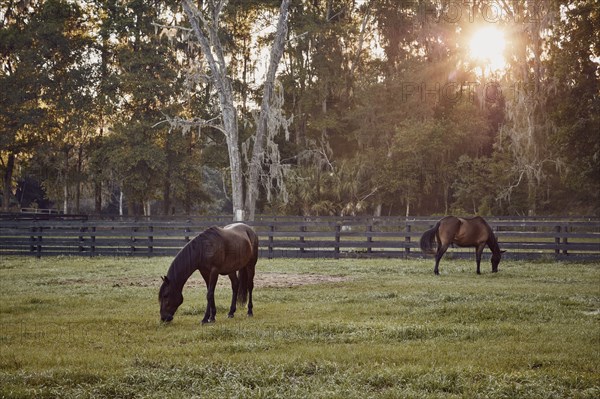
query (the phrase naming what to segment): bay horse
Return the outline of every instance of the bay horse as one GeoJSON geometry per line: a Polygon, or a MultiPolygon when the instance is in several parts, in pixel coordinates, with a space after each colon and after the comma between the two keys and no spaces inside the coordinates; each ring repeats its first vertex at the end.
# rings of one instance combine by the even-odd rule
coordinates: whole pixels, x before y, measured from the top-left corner
{"type": "Polygon", "coordinates": [[[214,226],[205,230],[185,245],[174,258],[169,268],[166,276],[162,277],[162,284],[159,291],[160,315],[162,322],[172,321],[176,311],[183,302],[182,290],[186,282],[195,270],[199,270],[206,284],[207,290],[207,305],[202,324],[215,322],[217,312],[215,303],[214,294],[219,275],[228,275],[231,282],[232,292],[232,298],[228,317],[232,319],[236,310],[236,303],[242,306],[248,304],[247,316],[253,316],[253,309],[252,296],[255,267],[258,257],[258,237],[251,227],[242,223],[233,223],[222,228],[214,226]]]}
{"type": "Polygon", "coordinates": [[[437,222],[433,228],[424,232],[420,240],[420,246],[422,251],[426,253],[435,253],[435,266],[434,271],[435,275],[439,275],[439,262],[446,251],[451,244],[455,244],[461,247],[476,247],[476,253],[477,274],[481,274],[480,265],[482,253],[486,245],[489,247],[492,253],[491,261],[492,265],[492,272],[496,274],[501,258],[501,254],[505,252],[500,250],[497,239],[492,229],[484,219],[478,216],[471,218],[461,218],[453,216],[446,216],[437,222]],[[433,249],[435,244],[437,244],[437,251],[433,249]]]}

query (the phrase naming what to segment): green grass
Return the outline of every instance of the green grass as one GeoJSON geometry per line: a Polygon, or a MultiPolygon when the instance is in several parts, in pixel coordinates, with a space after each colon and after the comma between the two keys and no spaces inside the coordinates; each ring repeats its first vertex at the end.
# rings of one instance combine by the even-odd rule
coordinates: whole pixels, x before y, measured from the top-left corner
{"type": "Polygon", "coordinates": [[[234,319],[226,319],[230,290],[225,282],[217,289],[217,323],[201,327],[205,290],[195,275],[195,286],[184,289],[185,302],[170,325],[160,325],[156,291],[171,259],[62,258],[6,258],[0,260],[0,397],[123,397],[167,397],[362,398],[368,397],[411,398],[596,398],[600,396],[600,263],[502,262],[500,274],[491,274],[487,262],[482,276],[474,274],[474,261],[442,261],[440,278],[432,274],[432,261],[404,260],[259,260],[258,272],[276,282],[255,289],[255,317],[249,320],[240,309],[234,319]],[[345,277],[334,282],[286,287],[285,277],[298,279],[301,275],[345,277]]]}

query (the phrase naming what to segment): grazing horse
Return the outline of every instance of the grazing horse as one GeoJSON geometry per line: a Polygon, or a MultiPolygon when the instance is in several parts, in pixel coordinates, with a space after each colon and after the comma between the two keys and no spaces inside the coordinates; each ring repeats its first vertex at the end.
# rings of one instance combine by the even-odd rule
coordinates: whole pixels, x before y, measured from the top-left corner
{"type": "Polygon", "coordinates": [[[234,223],[221,228],[217,227],[210,227],[186,244],[174,258],[168,270],[167,275],[162,278],[163,282],[159,292],[160,314],[162,322],[171,322],[176,311],[183,301],[182,291],[186,282],[195,270],[199,270],[207,286],[207,307],[202,324],[215,322],[216,310],[214,293],[219,275],[228,275],[231,281],[232,291],[232,298],[230,310],[228,316],[232,318],[236,310],[236,302],[241,305],[248,303],[248,317],[253,315],[253,306],[252,299],[253,281],[258,254],[258,237],[251,227],[242,223],[234,223]]]}
{"type": "Polygon", "coordinates": [[[491,264],[492,262],[492,272],[496,274],[501,258],[501,254],[505,252],[500,250],[497,239],[491,228],[482,217],[462,218],[451,216],[443,217],[432,229],[425,231],[420,240],[420,246],[422,251],[428,253],[435,253],[435,263],[434,274],[439,275],[439,261],[452,243],[462,247],[476,247],[476,252],[477,274],[481,274],[480,269],[480,265],[482,253],[486,245],[492,250],[491,264]],[[434,243],[437,243],[437,251],[433,251],[434,243]]]}

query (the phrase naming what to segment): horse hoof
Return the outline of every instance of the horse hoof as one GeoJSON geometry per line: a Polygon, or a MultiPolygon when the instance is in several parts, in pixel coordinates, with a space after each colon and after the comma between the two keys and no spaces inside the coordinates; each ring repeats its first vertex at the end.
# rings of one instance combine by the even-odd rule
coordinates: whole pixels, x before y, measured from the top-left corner
{"type": "Polygon", "coordinates": [[[253,313],[249,313],[248,312],[247,317],[253,317],[253,313]]]}
{"type": "Polygon", "coordinates": [[[234,318],[234,314],[228,314],[228,318],[231,318],[229,319],[234,318]]]}
{"type": "Polygon", "coordinates": [[[215,319],[211,319],[207,320],[202,320],[202,325],[210,324],[215,323],[215,319]]]}

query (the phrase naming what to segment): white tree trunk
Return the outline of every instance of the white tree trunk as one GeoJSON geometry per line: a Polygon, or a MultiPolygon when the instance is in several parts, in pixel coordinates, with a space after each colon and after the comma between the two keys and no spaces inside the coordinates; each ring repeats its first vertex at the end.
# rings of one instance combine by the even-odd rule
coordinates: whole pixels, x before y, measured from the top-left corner
{"type": "Polygon", "coordinates": [[[63,212],[64,214],[68,214],[68,185],[65,178],[65,180],[63,183],[63,212]]]}
{"type": "Polygon", "coordinates": [[[119,216],[123,217],[123,192],[121,188],[119,188],[119,216]]]}
{"type": "Polygon", "coordinates": [[[226,136],[230,168],[232,194],[231,198],[233,206],[233,214],[234,220],[241,221],[245,220],[244,210],[242,161],[239,146],[237,119],[234,108],[223,112],[223,119],[226,130],[232,133],[226,136]]]}
{"type": "Polygon", "coordinates": [[[64,214],[68,214],[68,200],[69,192],[68,181],[69,159],[69,151],[67,148],[65,151],[64,169],[63,182],[63,212],[64,214]]]}
{"type": "Polygon", "coordinates": [[[201,47],[203,55],[207,62],[212,75],[212,79],[217,88],[223,124],[222,131],[226,138],[230,166],[233,210],[234,219],[244,220],[244,204],[243,191],[242,164],[239,146],[237,115],[234,103],[233,90],[230,79],[227,73],[227,64],[224,56],[223,47],[219,37],[218,28],[220,12],[227,1],[210,1],[210,20],[206,19],[201,11],[189,0],[183,0],[182,5],[192,27],[194,33],[201,47]]]}
{"type": "Polygon", "coordinates": [[[280,14],[277,26],[275,39],[271,49],[270,60],[265,80],[261,109],[259,117],[249,169],[248,187],[246,193],[246,204],[247,216],[249,220],[254,220],[256,207],[256,203],[259,193],[259,177],[264,157],[265,137],[267,129],[267,123],[270,112],[270,107],[273,97],[276,73],[283,53],[288,31],[287,26],[287,17],[290,0],[283,0],[280,9],[280,14]]]}
{"type": "Polygon", "coordinates": [[[253,219],[258,192],[258,180],[264,152],[264,138],[270,102],[272,95],[276,71],[283,52],[287,31],[287,12],[290,0],[283,0],[281,6],[275,41],[271,53],[271,60],[265,81],[265,91],[250,164],[246,206],[244,206],[243,168],[239,140],[237,115],[234,103],[233,90],[228,72],[222,44],[219,37],[219,18],[221,11],[226,4],[226,0],[207,0],[208,10],[206,15],[190,0],[183,0],[182,5],[191,25],[194,34],[199,43],[204,57],[211,72],[211,77],[217,89],[223,125],[221,131],[225,135],[227,143],[231,176],[233,212],[234,219],[239,220],[253,219]]]}
{"type": "Polygon", "coordinates": [[[374,216],[376,217],[380,217],[382,214],[382,203],[378,203],[375,209],[374,216]]]}

